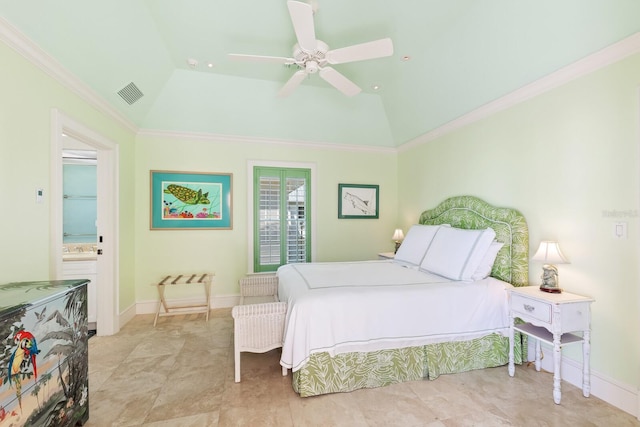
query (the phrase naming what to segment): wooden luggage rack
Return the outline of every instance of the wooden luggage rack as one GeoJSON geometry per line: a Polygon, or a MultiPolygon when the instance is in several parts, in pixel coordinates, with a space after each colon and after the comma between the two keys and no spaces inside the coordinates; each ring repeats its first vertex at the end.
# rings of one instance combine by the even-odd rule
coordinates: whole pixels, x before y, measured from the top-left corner
{"type": "Polygon", "coordinates": [[[182,274],[175,276],[167,275],[159,282],[155,284],[157,288],[159,296],[159,301],[154,323],[155,328],[157,321],[160,316],[180,315],[190,313],[205,313],[207,322],[209,318],[211,288],[212,280],[215,273],[197,273],[195,274],[182,274]],[[179,305],[169,305],[165,298],[165,286],[184,285],[188,284],[203,284],[205,295],[205,302],[201,304],[179,305]],[[164,312],[161,312],[161,308],[164,308],[164,312]]]}

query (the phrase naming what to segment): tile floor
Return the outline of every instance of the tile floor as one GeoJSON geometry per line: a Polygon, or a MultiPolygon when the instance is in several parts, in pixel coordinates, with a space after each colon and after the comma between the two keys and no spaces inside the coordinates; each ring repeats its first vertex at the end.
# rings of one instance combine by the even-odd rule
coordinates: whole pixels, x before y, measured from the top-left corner
{"type": "Polygon", "coordinates": [[[233,346],[233,320],[229,309],[212,310],[209,322],[204,322],[204,315],[189,315],[161,318],[154,329],[152,315],[137,316],[115,336],[90,338],[89,343],[90,417],[86,427],[124,426],[182,427],[217,426],[562,426],[640,426],[636,418],[594,397],[584,398],[578,388],[563,382],[562,405],[554,405],[552,397],[552,375],[545,372],[537,373],[533,367],[517,366],[515,378],[510,378],[505,367],[441,376],[437,380],[409,382],[381,388],[300,399],[291,388],[291,375],[282,377],[277,350],[262,354],[242,353],[242,383],[234,383],[233,346]]]}

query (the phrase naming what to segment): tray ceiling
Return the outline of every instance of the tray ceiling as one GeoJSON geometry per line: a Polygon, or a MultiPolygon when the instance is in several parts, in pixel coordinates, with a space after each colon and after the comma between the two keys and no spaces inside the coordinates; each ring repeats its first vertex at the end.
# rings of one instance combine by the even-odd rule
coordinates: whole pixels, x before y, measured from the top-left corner
{"type": "Polygon", "coordinates": [[[137,0],[38,2],[0,1],[0,25],[9,26],[21,33],[94,91],[139,130],[205,134],[384,147],[396,147],[413,140],[553,72],[640,31],[640,2],[629,0],[542,0],[538,1],[502,0],[401,0],[395,3],[381,0],[314,0],[316,36],[332,49],[387,37],[393,39],[394,56],[333,66],[364,90],[350,99],[313,74],[288,98],[277,98],[277,92],[296,69],[282,65],[228,61],[227,53],[290,56],[295,39],[285,0],[246,1],[175,0],[137,0]]]}

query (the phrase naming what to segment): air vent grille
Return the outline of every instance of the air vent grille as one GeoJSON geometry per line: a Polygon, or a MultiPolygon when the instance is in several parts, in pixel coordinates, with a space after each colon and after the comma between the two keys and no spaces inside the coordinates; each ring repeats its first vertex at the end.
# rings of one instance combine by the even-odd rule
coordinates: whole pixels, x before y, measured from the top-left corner
{"type": "Polygon", "coordinates": [[[118,94],[130,105],[131,105],[141,98],[144,94],[140,90],[132,81],[126,86],[119,91],[118,90],[118,94]]]}

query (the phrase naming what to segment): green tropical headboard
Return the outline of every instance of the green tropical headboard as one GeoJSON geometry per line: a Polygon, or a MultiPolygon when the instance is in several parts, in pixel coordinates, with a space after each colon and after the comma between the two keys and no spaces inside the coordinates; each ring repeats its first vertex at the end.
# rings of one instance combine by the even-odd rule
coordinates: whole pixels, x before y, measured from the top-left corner
{"type": "Polygon", "coordinates": [[[496,231],[496,241],[504,243],[496,258],[492,271],[491,276],[510,283],[516,286],[528,286],[528,228],[525,218],[519,211],[509,208],[494,207],[480,199],[472,196],[458,196],[449,198],[435,208],[423,212],[420,216],[419,223],[428,225],[449,224],[454,227],[466,229],[482,229],[490,227],[496,231]]]}

